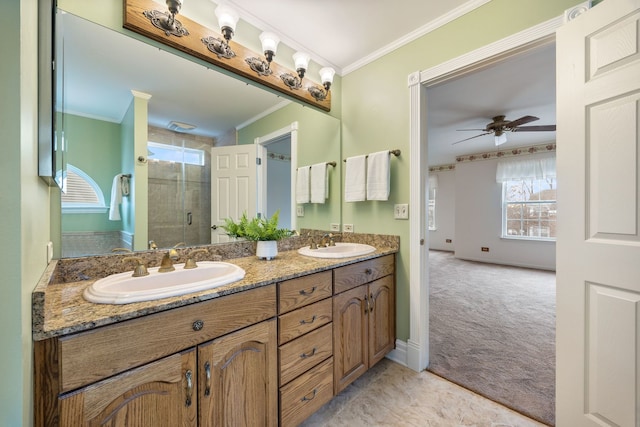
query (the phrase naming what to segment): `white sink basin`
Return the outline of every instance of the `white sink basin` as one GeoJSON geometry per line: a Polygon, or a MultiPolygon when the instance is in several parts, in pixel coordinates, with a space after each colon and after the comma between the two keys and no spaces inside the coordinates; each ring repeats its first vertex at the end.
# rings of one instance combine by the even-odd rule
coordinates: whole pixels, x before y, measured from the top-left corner
{"type": "Polygon", "coordinates": [[[184,264],[174,264],[175,271],[162,273],[158,272],[159,267],[148,268],[150,275],[139,277],[132,277],[132,272],[118,273],[98,280],[86,289],[84,293],[84,298],[92,303],[111,304],[125,304],[135,302],[146,301],[181,295],[213,288],[234,282],[245,277],[245,271],[236,265],[224,262],[200,261],[197,268],[191,269],[184,269],[184,264]]]}
{"type": "Polygon", "coordinates": [[[339,242],[334,245],[336,246],[322,247],[315,249],[310,249],[310,247],[302,247],[297,251],[302,255],[319,258],[343,258],[364,255],[372,252],[376,250],[376,248],[367,244],[353,243],[343,243],[339,242]]]}

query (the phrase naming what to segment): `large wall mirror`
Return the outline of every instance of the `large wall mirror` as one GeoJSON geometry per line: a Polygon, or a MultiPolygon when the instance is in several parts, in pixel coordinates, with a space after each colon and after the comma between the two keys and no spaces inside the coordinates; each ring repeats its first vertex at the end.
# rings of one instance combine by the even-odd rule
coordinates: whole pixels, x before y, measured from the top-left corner
{"type": "MultiPolygon", "coordinates": [[[[121,29],[116,31],[59,8],[56,19],[57,81],[56,96],[56,135],[63,144],[66,169],[58,178],[65,181],[58,208],[52,215],[52,228],[60,227],[57,257],[71,257],[109,253],[115,247],[147,250],[151,240],[158,248],[169,247],[183,241],[189,246],[219,242],[212,231],[213,213],[229,212],[223,204],[226,199],[215,191],[217,153],[240,145],[262,148],[267,154],[259,167],[252,158],[250,168],[270,167],[269,184],[265,186],[268,215],[279,209],[283,227],[328,229],[330,223],[340,223],[340,121],[323,112],[287,99],[203,64],[121,29]],[[304,205],[304,216],[298,217],[290,192],[292,176],[296,167],[321,162],[336,162],[336,167],[329,167],[330,195],[325,204],[304,205]],[[146,132],[146,153],[134,153],[132,139],[142,126],[146,132]],[[145,105],[144,115],[138,110],[145,105]]],[[[256,197],[262,183],[254,182],[256,197]]],[[[253,171],[254,176],[267,176],[253,171]]]]}

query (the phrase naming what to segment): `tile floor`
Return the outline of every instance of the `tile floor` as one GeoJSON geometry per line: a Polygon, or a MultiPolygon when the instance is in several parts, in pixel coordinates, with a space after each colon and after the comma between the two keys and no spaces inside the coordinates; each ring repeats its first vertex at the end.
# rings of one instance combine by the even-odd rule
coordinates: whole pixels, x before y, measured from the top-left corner
{"type": "Polygon", "coordinates": [[[330,426],[367,427],[371,426],[434,427],[539,427],[544,425],[443,379],[426,371],[419,373],[387,359],[384,359],[303,423],[303,427],[330,426]]]}

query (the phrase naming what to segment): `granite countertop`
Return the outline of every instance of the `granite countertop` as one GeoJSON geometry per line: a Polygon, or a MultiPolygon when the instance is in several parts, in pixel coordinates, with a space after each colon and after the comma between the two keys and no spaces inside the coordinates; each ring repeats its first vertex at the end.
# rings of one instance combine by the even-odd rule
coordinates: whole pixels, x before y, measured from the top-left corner
{"type": "Polygon", "coordinates": [[[32,295],[33,305],[33,337],[35,341],[87,330],[118,322],[239,292],[316,272],[328,270],[341,266],[398,252],[398,245],[381,246],[374,252],[363,256],[337,259],[325,259],[308,257],[298,254],[296,250],[280,251],[275,259],[268,261],[258,259],[254,255],[224,260],[242,267],[246,273],[242,280],[209,290],[164,299],[119,305],[90,303],[83,298],[83,291],[99,278],[57,283],[51,279],[55,277],[56,261],[50,264],[32,295]]]}

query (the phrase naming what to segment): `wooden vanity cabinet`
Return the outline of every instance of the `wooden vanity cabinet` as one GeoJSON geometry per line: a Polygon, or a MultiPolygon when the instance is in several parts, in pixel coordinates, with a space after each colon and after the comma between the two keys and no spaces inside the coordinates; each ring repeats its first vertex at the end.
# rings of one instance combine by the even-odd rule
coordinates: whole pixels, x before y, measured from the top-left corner
{"type": "Polygon", "coordinates": [[[275,284],[121,322],[89,331],[35,342],[35,425],[44,427],[109,426],[143,427],[154,426],[202,426],[245,425],[278,426],[276,294],[275,284]]]}
{"type": "Polygon", "coordinates": [[[393,349],[395,345],[395,288],[394,259],[392,255],[334,269],[334,288],[336,292],[333,299],[334,378],[334,393],[337,394],[345,388],[393,349]]]}
{"type": "Polygon", "coordinates": [[[332,300],[332,271],[325,271],[285,281],[279,283],[279,336],[280,426],[285,427],[298,425],[321,407],[333,397],[332,300]]]}

